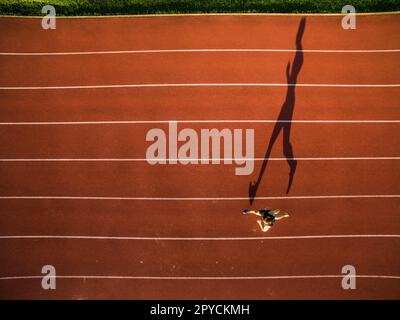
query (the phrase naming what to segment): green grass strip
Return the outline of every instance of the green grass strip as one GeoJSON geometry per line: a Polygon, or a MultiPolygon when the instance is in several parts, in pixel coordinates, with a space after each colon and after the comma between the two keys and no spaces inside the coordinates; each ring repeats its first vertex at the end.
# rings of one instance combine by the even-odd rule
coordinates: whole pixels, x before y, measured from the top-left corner
{"type": "Polygon", "coordinates": [[[400,0],[288,0],[50,0],[46,1],[40,0],[0,0],[0,15],[40,16],[42,7],[47,4],[53,5],[56,9],[57,15],[70,16],[115,15],[167,14],[188,13],[341,13],[341,8],[347,4],[353,5],[358,13],[375,12],[400,11],[400,0]]]}

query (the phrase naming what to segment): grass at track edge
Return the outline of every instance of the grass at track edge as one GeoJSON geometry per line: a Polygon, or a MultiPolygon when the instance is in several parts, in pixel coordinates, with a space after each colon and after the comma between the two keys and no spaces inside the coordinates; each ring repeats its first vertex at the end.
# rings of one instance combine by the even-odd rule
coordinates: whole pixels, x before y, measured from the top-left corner
{"type": "Polygon", "coordinates": [[[394,0],[280,0],[49,0],[45,1],[41,0],[0,0],[0,15],[37,16],[43,16],[41,11],[43,6],[49,4],[55,7],[57,15],[64,16],[135,15],[162,14],[178,14],[193,13],[197,14],[206,13],[335,13],[340,14],[343,6],[349,4],[354,6],[357,13],[378,12],[387,12],[400,11],[400,0],[394,0]]]}

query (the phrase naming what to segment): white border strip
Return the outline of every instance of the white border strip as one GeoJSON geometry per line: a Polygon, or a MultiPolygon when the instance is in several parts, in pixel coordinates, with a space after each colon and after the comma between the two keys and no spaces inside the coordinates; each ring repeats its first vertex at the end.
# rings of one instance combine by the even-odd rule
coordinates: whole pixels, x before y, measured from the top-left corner
{"type": "MultiPolygon", "coordinates": [[[[77,20],[86,19],[90,20],[93,19],[103,19],[107,20],[118,18],[154,18],[183,17],[181,18],[190,17],[200,17],[219,16],[241,16],[245,17],[247,16],[276,17],[292,17],[308,16],[321,17],[338,17],[346,15],[342,13],[226,13],[220,12],[222,13],[181,13],[147,14],[125,15],[103,15],[95,16],[97,15],[85,16],[62,16],[56,17],[59,19],[72,20],[79,19],[77,20]]],[[[382,12],[362,12],[356,14],[359,16],[371,16],[394,15],[400,14],[400,11],[386,11],[382,12]]],[[[42,19],[44,16],[29,16],[7,15],[0,15],[0,18],[5,19],[42,19]]]]}
{"type": "MultiPolygon", "coordinates": [[[[121,280],[268,280],[291,279],[310,279],[333,278],[343,278],[343,274],[339,275],[298,275],[276,276],[123,276],[101,275],[62,275],[52,276],[58,279],[98,279],[121,280]]],[[[360,278],[385,279],[394,279],[399,280],[400,276],[390,275],[361,275],[357,274],[357,275],[349,277],[360,278]]],[[[28,276],[6,276],[0,277],[0,280],[19,280],[38,279],[42,279],[43,275],[32,275],[28,276]]]]}
{"type": "Polygon", "coordinates": [[[156,162],[165,161],[165,162],[172,161],[194,161],[198,162],[205,161],[231,162],[238,161],[266,161],[264,160],[273,161],[343,161],[366,160],[400,160],[400,157],[300,157],[296,158],[211,158],[207,159],[199,158],[167,158],[163,159],[143,158],[6,158],[0,159],[0,162],[143,162],[158,161],[156,162]]]}
{"type": "Polygon", "coordinates": [[[311,123],[324,124],[337,123],[352,124],[359,123],[363,124],[374,123],[380,124],[381,123],[391,123],[396,124],[400,123],[400,120],[114,120],[108,121],[51,121],[45,122],[41,121],[37,122],[0,122],[0,126],[3,125],[9,126],[16,125],[81,125],[126,124],[168,124],[172,122],[185,124],[194,123],[266,123],[311,123]]]}
{"type": "Polygon", "coordinates": [[[115,236],[103,236],[61,235],[18,235],[0,236],[0,240],[3,239],[58,239],[83,240],[130,240],[153,241],[232,241],[255,240],[288,240],[311,239],[330,239],[363,238],[400,238],[400,234],[360,234],[358,235],[319,235],[297,236],[286,236],[264,237],[137,237],[115,236]]]}
{"type": "Polygon", "coordinates": [[[53,90],[76,89],[93,89],[116,88],[157,88],[186,87],[325,87],[366,88],[381,88],[400,87],[400,84],[313,84],[301,83],[297,84],[279,83],[169,83],[165,84],[161,83],[155,83],[151,84],[120,84],[98,85],[83,85],[61,86],[24,86],[0,87],[0,90],[53,90]]]}
{"type": "Polygon", "coordinates": [[[287,52],[292,53],[296,52],[311,53],[395,53],[400,52],[400,49],[304,49],[302,50],[292,49],[231,49],[180,49],[136,50],[122,50],[100,51],[84,51],[62,52],[0,52],[0,56],[52,56],[85,55],[97,55],[120,54],[152,54],[175,53],[218,53],[222,52],[233,53],[278,53],[287,52]]]}
{"type": "MultiPolygon", "coordinates": [[[[0,196],[0,200],[10,200],[14,199],[29,200],[37,199],[42,200],[106,200],[149,201],[239,201],[248,200],[248,197],[124,197],[102,196],[0,196]]],[[[255,197],[254,200],[290,200],[313,199],[347,199],[370,198],[400,198],[400,194],[395,194],[391,195],[337,195],[315,196],[275,196],[255,197]]]]}

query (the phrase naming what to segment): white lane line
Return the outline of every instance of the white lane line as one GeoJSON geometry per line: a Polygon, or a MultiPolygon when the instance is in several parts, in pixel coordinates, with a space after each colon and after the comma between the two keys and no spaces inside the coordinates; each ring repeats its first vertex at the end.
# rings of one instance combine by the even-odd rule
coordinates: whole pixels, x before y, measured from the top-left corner
{"type": "Polygon", "coordinates": [[[400,120],[117,120],[113,121],[111,120],[109,121],[54,121],[18,122],[0,122],[0,125],[11,125],[9,126],[18,125],[82,125],[123,124],[168,124],[172,122],[185,124],[186,123],[254,123],[316,123],[320,124],[339,123],[347,123],[351,124],[356,123],[366,124],[371,123],[396,123],[396,124],[400,123],[400,120]]]}
{"type": "Polygon", "coordinates": [[[139,237],[117,236],[94,236],[72,235],[6,235],[0,236],[0,240],[3,239],[59,239],[82,240],[129,240],[152,241],[232,241],[255,240],[261,241],[268,240],[289,240],[312,239],[326,239],[367,238],[400,238],[400,234],[361,234],[349,235],[324,235],[292,236],[259,237],[139,237]]]}
{"type": "Polygon", "coordinates": [[[0,162],[131,162],[166,161],[164,162],[173,161],[194,161],[199,162],[204,161],[213,162],[211,161],[225,162],[246,161],[266,161],[264,160],[273,161],[361,161],[368,160],[366,161],[389,160],[400,160],[400,157],[300,157],[296,158],[211,158],[207,159],[201,158],[167,158],[163,159],[143,158],[4,158],[0,159],[0,162]]]}
{"type": "Polygon", "coordinates": [[[274,53],[287,52],[294,53],[292,52],[315,53],[393,53],[400,52],[400,49],[305,49],[301,50],[293,49],[241,49],[232,49],[228,48],[226,49],[174,49],[142,50],[123,50],[101,51],[84,51],[62,52],[0,52],[0,56],[52,56],[75,55],[97,55],[120,54],[142,54],[177,53],[216,53],[220,52],[227,53],[274,53]]]}
{"type": "MultiPolygon", "coordinates": [[[[313,279],[336,278],[343,278],[343,274],[339,275],[293,275],[271,276],[144,276],[102,275],[64,275],[50,276],[59,279],[95,279],[102,280],[100,279],[117,280],[269,280],[292,279],[313,279]]],[[[358,274],[356,275],[350,275],[350,277],[358,278],[373,279],[400,279],[400,276],[394,275],[362,275],[358,274]]],[[[4,276],[0,277],[0,280],[19,280],[42,279],[44,275],[27,275],[25,276],[4,276]]]]}
{"type": "MultiPolygon", "coordinates": [[[[103,196],[0,196],[0,200],[8,200],[15,199],[28,200],[32,199],[51,200],[116,200],[139,201],[239,201],[248,200],[248,197],[125,197],[103,196]]],[[[399,194],[385,195],[337,195],[315,196],[275,196],[255,197],[254,200],[290,200],[313,199],[347,199],[370,198],[400,198],[399,194]]]]}
{"type": "Polygon", "coordinates": [[[297,84],[279,83],[154,83],[150,84],[120,84],[98,85],[82,85],[60,86],[24,86],[0,87],[0,90],[51,90],[74,89],[92,89],[115,88],[142,88],[165,87],[347,87],[351,88],[356,87],[361,88],[400,87],[400,84],[313,84],[301,83],[297,84]]]}

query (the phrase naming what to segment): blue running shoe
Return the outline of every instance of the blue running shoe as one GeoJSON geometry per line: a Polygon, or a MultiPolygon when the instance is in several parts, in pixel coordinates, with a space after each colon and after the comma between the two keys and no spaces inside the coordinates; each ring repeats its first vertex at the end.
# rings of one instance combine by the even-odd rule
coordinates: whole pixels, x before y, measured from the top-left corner
{"type": "Polygon", "coordinates": [[[250,210],[246,209],[242,211],[242,214],[247,214],[250,212],[248,211],[250,210]]]}

